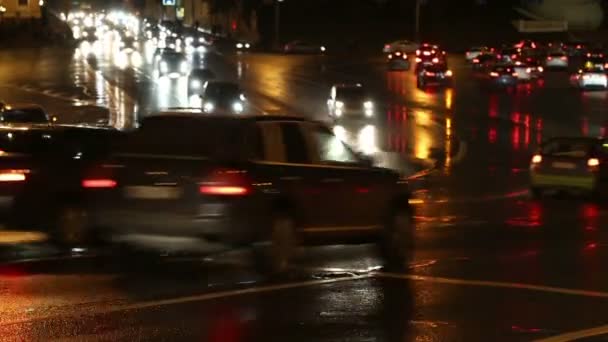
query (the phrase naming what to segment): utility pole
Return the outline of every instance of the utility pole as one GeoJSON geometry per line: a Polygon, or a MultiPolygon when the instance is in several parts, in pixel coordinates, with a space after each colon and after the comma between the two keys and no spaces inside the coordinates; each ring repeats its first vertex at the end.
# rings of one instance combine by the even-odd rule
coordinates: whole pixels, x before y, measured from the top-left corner
{"type": "Polygon", "coordinates": [[[420,14],[421,0],[415,0],[415,40],[416,42],[420,42],[420,14]]]}

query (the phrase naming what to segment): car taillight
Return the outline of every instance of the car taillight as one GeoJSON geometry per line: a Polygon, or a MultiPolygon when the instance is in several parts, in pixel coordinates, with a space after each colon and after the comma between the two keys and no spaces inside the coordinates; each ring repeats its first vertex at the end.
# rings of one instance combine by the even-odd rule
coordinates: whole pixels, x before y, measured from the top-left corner
{"type": "Polygon", "coordinates": [[[421,58],[417,57],[416,60],[417,63],[420,63],[421,62],[421,58]]]}
{"type": "Polygon", "coordinates": [[[248,178],[246,171],[229,169],[220,169],[214,171],[205,179],[199,183],[199,193],[203,195],[226,196],[242,196],[249,195],[252,191],[251,183],[248,178]]]}
{"type": "Polygon", "coordinates": [[[591,57],[591,53],[587,53],[587,57],[591,57]]]}
{"type": "Polygon", "coordinates": [[[388,59],[392,59],[393,58],[392,54],[389,54],[388,57],[388,59]]]}
{"type": "Polygon", "coordinates": [[[426,72],[425,75],[428,76],[435,76],[435,73],[433,72],[426,72]]]}
{"type": "Polygon", "coordinates": [[[439,59],[437,58],[433,58],[432,61],[432,63],[439,63],[439,59]]]}
{"type": "Polygon", "coordinates": [[[387,44],[383,47],[386,49],[390,49],[391,45],[390,47],[390,44],[387,44]]]}
{"type": "Polygon", "coordinates": [[[400,52],[396,52],[395,54],[396,56],[400,56],[402,54],[400,52]]]}
{"type": "Polygon", "coordinates": [[[512,59],[516,59],[518,56],[514,54],[512,55],[511,56],[512,59]]]}
{"type": "Polygon", "coordinates": [[[550,55],[549,57],[548,55],[547,60],[552,60],[553,59],[550,55]]]}
{"type": "Polygon", "coordinates": [[[419,56],[421,52],[420,50],[416,50],[416,55],[419,56]]]}
{"type": "Polygon", "coordinates": [[[560,59],[565,61],[566,59],[567,61],[567,57],[565,56],[561,56],[560,59]]]}
{"type": "Polygon", "coordinates": [[[479,59],[475,58],[474,60],[473,58],[473,63],[479,63],[480,62],[479,59]]]}
{"type": "Polygon", "coordinates": [[[542,156],[539,154],[537,154],[533,156],[531,161],[532,161],[533,164],[540,164],[542,161],[542,156]]]}
{"type": "Polygon", "coordinates": [[[90,178],[86,179],[83,179],[81,183],[81,184],[83,188],[94,189],[109,189],[114,188],[117,186],[117,182],[113,179],[109,178],[90,178]]]}
{"type": "Polygon", "coordinates": [[[21,170],[15,169],[10,169],[8,170],[0,170],[0,182],[20,182],[25,181],[30,171],[25,169],[21,170]]]}
{"type": "Polygon", "coordinates": [[[500,75],[496,72],[490,72],[490,76],[493,77],[497,77],[500,75]]]}
{"type": "Polygon", "coordinates": [[[402,58],[405,59],[407,59],[409,57],[405,54],[403,54],[402,58]]]}
{"type": "Polygon", "coordinates": [[[428,56],[432,55],[430,54],[432,53],[428,51],[424,51],[423,54],[423,55],[428,56]]]}
{"type": "Polygon", "coordinates": [[[512,76],[517,77],[518,75],[518,73],[517,72],[513,72],[512,75],[512,76]]]}
{"type": "Polygon", "coordinates": [[[526,71],[527,73],[531,73],[532,71],[532,69],[531,68],[527,68],[526,71]]]}

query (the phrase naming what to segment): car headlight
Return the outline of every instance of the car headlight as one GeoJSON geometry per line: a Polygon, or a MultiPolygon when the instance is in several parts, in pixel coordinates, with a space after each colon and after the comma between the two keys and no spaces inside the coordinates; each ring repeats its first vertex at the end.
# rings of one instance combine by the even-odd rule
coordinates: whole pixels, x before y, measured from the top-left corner
{"type": "Polygon", "coordinates": [[[191,88],[198,89],[201,87],[201,82],[198,80],[192,80],[190,86],[191,84],[191,88]]]}
{"type": "Polygon", "coordinates": [[[372,101],[368,101],[364,102],[364,108],[367,110],[369,110],[373,109],[374,105],[372,101]]]}
{"type": "Polygon", "coordinates": [[[203,110],[207,113],[212,112],[214,110],[215,106],[212,102],[205,102],[203,106],[203,110]]]}
{"type": "Polygon", "coordinates": [[[160,70],[163,74],[164,73],[168,72],[168,64],[164,61],[163,60],[160,64],[160,70]]]}
{"type": "Polygon", "coordinates": [[[244,108],[243,103],[238,101],[233,103],[232,108],[235,113],[239,113],[243,112],[244,108]]]}
{"type": "Polygon", "coordinates": [[[187,61],[186,63],[185,61],[180,64],[180,69],[181,73],[187,73],[188,71],[188,66],[187,61]]]}
{"type": "Polygon", "coordinates": [[[339,109],[340,109],[344,107],[344,103],[341,101],[336,101],[335,103],[335,107],[339,109]]]}
{"type": "Polygon", "coordinates": [[[321,52],[325,52],[326,50],[325,46],[321,46],[320,49],[321,52]]]}
{"type": "Polygon", "coordinates": [[[246,49],[249,49],[250,48],[250,44],[248,43],[246,43],[245,46],[246,49]]]}
{"type": "Polygon", "coordinates": [[[243,44],[241,43],[237,43],[236,45],[237,49],[242,49],[243,48],[243,44]]]}
{"type": "Polygon", "coordinates": [[[200,44],[201,43],[205,43],[205,38],[201,37],[199,39],[200,44]]]}

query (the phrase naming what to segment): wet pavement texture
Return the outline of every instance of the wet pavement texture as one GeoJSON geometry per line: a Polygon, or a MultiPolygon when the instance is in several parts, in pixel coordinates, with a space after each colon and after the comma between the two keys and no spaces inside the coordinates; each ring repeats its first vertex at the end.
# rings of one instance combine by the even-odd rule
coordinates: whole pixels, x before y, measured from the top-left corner
{"type": "MultiPolygon", "coordinates": [[[[416,244],[409,271],[403,274],[383,273],[373,246],[338,246],[302,249],[288,276],[281,279],[267,279],[250,270],[251,254],[246,250],[207,257],[165,257],[142,260],[95,251],[76,257],[46,253],[54,257],[0,265],[0,340],[65,340],[342,341],[528,341],[598,327],[591,337],[582,333],[556,340],[601,340],[608,323],[608,280],[603,269],[608,260],[607,205],[567,196],[532,201],[527,193],[529,158],[542,140],[559,135],[605,136],[607,91],[581,92],[569,86],[567,72],[547,72],[544,80],[509,90],[484,90],[460,55],[448,59],[455,76],[454,88],[417,90],[413,72],[388,72],[381,56],[370,59],[353,56],[297,56],[213,51],[191,58],[192,63],[209,67],[221,78],[241,82],[255,112],[297,114],[325,121],[352,146],[375,157],[380,163],[413,175],[424,166],[435,165],[433,171],[412,181],[416,228],[416,244]],[[371,121],[346,121],[334,126],[328,118],[326,103],[332,83],[360,82],[368,87],[379,110],[371,121]]],[[[150,49],[142,46],[143,65],[137,68],[118,66],[110,50],[93,44],[76,50],[56,49],[0,51],[0,89],[6,102],[34,102],[42,104],[63,123],[106,122],[120,128],[132,128],[139,118],[164,107],[185,107],[197,104],[187,96],[185,80],[156,80],[149,62],[150,49]]]]}

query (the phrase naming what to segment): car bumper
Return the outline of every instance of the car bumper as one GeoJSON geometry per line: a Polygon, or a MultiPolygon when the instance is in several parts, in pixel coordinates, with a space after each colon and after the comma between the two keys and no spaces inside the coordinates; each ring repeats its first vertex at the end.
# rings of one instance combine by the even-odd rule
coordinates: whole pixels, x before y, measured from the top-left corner
{"type": "Polygon", "coordinates": [[[579,176],[561,175],[542,174],[536,173],[532,173],[530,179],[532,187],[543,188],[570,188],[591,191],[595,189],[597,182],[597,177],[592,175],[579,176]]]}
{"type": "Polygon", "coordinates": [[[348,118],[360,118],[364,119],[368,118],[372,118],[375,116],[375,112],[373,109],[369,110],[361,109],[335,109],[332,111],[332,115],[337,119],[348,118]]]}

